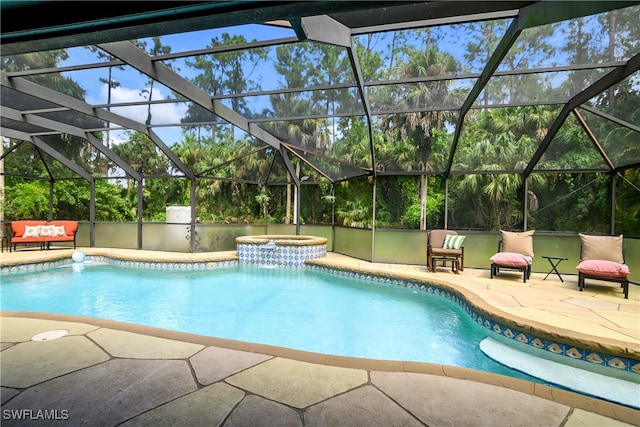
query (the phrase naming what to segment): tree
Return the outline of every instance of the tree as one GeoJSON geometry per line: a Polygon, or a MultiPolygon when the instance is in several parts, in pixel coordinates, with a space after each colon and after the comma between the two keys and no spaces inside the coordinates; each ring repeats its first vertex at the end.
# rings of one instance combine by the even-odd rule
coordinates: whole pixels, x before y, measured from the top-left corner
{"type": "MultiPolygon", "coordinates": [[[[7,188],[6,201],[4,208],[5,215],[13,220],[26,219],[48,219],[49,205],[49,184],[44,181],[33,181],[24,183],[17,183],[7,188]]],[[[90,192],[88,183],[84,181],[72,181],[67,180],[57,182],[54,187],[53,198],[53,218],[62,218],[82,220],[88,220],[90,208],[90,192]]],[[[96,192],[95,205],[95,218],[99,221],[129,221],[134,219],[130,206],[122,196],[122,188],[102,180],[96,180],[95,185],[96,192]]]]}
{"type": "MultiPolygon", "coordinates": [[[[414,111],[401,115],[388,116],[382,120],[382,128],[389,136],[393,150],[387,158],[401,162],[400,167],[405,170],[416,170],[424,172],[421,176],[420,194],[421,202],[420,229],[426,230],[427,185],[428,181],[426,172],[444,163],[444,158],[433,157],[434,132],[445,130],[445,124],[455,119],[455,112],[446,110],[424,111],[424,107],[435,106],[458,105],[463,99],[461,91],[450,88],[451,80],[442,79],[428,82],[424,82],[408,85],[399,85],[398,92],[394,94],[394,99],[404,107],[414,111]]],[[[399,67],[399,74],[402,78],[425,77],[441,77],[455,74],[461,67],[449,53],[439,51],[436,43],[431,42],[428,30],[424,50],[411,47],[406,48],[408,60],[399,67]]],[[[445,150],[437,150],[434,154],[444,156],[445,150]]]]}
{"type": "MultiPolygon", "coordinates": [[[[312,43],[302,45],[281,45],[276,49],[277,61],[273,66],[284,80],[284,86],[288,88],[300,88],[311,85],[312,77],[315,73],[313,57],[314,51],[312,43]]],[[[286,141],[300,148],[323,152],[328,151],[331,142],[326,119],[307,118],[287,121],[275,121],[271,123],[275,133],[286,141]]],[[[320,110],[317,98],[305,96],[304,94],[287,92],[279,94],[270,95],[272,110],[269,114],[274,118],[290,116],[305,116],[320,110]]],[[[287,202],[285,223],[289,224],[291,216],[291,204],[293,196],[291,190],[291,185],[287,186],[287,202]]],[[[300,178],[301,162],[296,162],[296,175],[300,178]]],[[[294,218],[295,223],[298,218],[294,218]]]]}
{"type": "MultiPolygon", "coordinates": [[[[481,172],[467,174],[457,182],[457,194],[460,210],[464,204],[472,205],[476,214],[471,222],[485,229],[494,230],[501,228],[509,228],[522,219],[522,195],[523,177],[521,173],[525,169],[540,143],[544,138],[555,116],[547,107],[535,106],[533,107],[519,107],[483,110],[478,116],[477,120],[469,124],[464,138],[459,145],[461,164],[455,165],[457,169],[481,172]],[[498,173],[504,170],[508,173],[498,173]],[[494,173],[480,173],[487,171],[494,173]]],[[[529,198],[533,201],[537,200],[536,189],[545,187],[545,175],[535,173],[531,178],[529,198]]],[[[535,211],[535,203],[530,203],[530,209],[535,211]]]]}
{"type": "MultiPolygon", "coordinates": [[[[134,44],[141,49],[146,51],[150,56],[165,55],[171,53],[171,47],[162,44],[161,38],[155,35],[152,39],[153,46],[147,51],[147,41],[134,40],[134,44]]],[[[155,79],[148,77],[148,87],[143,88],[141,91],[141,95],[146,96],[148,100],[152,102],[155,79]]],[[[152,116],[151,109],[152,103],[149,101],[147,109],[147,118],[145,124],[150,127],[152,121],[152,116]]],[[[165,65],[169,65],[166,62],[165,65]]]]}
{"type": "MultiPolygon", "coordinates": [[[[254,72],[262,61],[267,59],[268,51],[263,48],[248,50],[237,49],[208,55],[201,55],[185,62],[200,73],[193,80],[192,82],[212,96],[236,94],[260,89],[259,83],[255,80],[254,72]]],[[[231,45],[244,44],[248,42],[244,36],[223,33],[220,38],[214,37],[208,47],[212,48],[231,45]]],[[[252,115],[246,100],[240,97],[234,97],[230,99],[232,109],[246,117],[251,117],[252,115]]],[[[203,109],[190,106],[185,121],[201,121],[210,120],[210,113],[203,109]]]]}

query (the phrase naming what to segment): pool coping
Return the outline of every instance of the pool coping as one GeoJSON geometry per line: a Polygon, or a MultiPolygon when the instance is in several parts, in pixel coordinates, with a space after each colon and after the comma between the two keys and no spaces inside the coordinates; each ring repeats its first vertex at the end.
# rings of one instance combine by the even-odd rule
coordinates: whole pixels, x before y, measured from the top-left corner
{"type": "MultiPolygon", "coordinates": [[[[334,274],[349,274],[359,278],[390,283],[407,287],[416,287],[428,292],[440,294],[461,306],[472,319],[484,327],[506,338],[565,357],[582,360],[611,369],[640,374],[640,351],[637,345],[605,337],[597,337],[520,317],[503,311],[486,302],[472,291],[435,277],[425,278],[399,272],[374,271],[366,268],[345,265],[326,258],[317,258],[304,261],[306,266],[327,271],[334,274]]],[[[138,267],[183,269],[188,268],[205,268],[234,267],[238,265],[238,257],[235,251],[186,254],[180,254],[181,261],[175,261],[177,254],[169,252],[140,251],[98,248],[82,248],[85,254],[99,261],[103,258],[113,261],[114,265],[138,267]]],[[[0,259],[0,269],[4,272],[34,271],[72,262],[70,250],[63,250],[56,253],[39,253],[34,251],[31,259],[18,262],[6,262],[0,259]]]]}

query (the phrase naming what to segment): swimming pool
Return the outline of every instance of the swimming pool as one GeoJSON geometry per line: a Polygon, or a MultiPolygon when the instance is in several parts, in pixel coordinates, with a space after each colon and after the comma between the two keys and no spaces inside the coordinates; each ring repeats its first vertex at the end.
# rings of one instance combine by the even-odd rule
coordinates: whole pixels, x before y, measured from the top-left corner
{"type": "MultiPolygon", "coordinates": [[[[443,295],[383,281],[364,280],[312,269],[270,268],[244,266],[210,269],[150,268],[123,267],[104,263],[74,263],[41,271],[4,275],[0,289],[0,307],[4,310],[69,314],[114,320],[204,335],[334,355],[386,360],[416,361],[464,367],[553,385],[496,362],[480,350],[481,343],[496,334],[471,316],[456,302],[443,295]]],[[[566,370],[561,366],[552,369],[566,370]]]]}
{"type": "Polygon", "coordinates": [[[522,378],[534,379],[498,364],[478,350],[479,342],[487,336],[487,331],[469,318],[457,304],[442,297],[412,289],[355,279],[307,269],[265,268],[247,266],[197,271],[144,269],[95,264],[79,266],[69,265],[40,272],[6,275],[0,287],[0,307],[4,310],[29,311],[78,315],[121,321],[204,335],[336,355],[376,359],[417,361],[460,366],[522,378]]]}

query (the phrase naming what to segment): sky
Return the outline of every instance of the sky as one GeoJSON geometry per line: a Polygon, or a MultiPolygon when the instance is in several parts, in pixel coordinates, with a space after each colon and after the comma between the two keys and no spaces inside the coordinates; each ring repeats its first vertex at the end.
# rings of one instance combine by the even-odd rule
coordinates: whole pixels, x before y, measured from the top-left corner
{"type": "MultiPolygon", "coordinates": [[[[224,33],[235,35],[242,35],[248,40],[268,40],[295,36],[293,30],[272,26],[251,24],[243,26],[206,30],[165,36],[161,37],[163,45],[170,45],[172,53],[206,48],[214,37],[219,37],[224,33]]],[[[131,68],[125,72],[118,69],[112,69],[113,79],[121,85],[111,90],[111,103],[122,103],[146,100],[148,96],[148,77],[131,68]]],[[[440,37],[439,48],[451,54],[460,62],[469,64],[464,57],[466,43],[475,41],[469,25],[453,28],[449,26],[434,27],[431,37],[440,37]]],[[[106,104],[108,97],[107,85],[99,80],[108,80],[108,72],[105,68],[64,73],[85,88],[87,102],[91,104],[106,104]]],[[[173,103],[153,105],[152,110],[154,124],[179,123],[187,110],[186,104],[173,103]]],[[[71,48],[69,52],[69,58],[62,66],[92,63],[104,61],[85,48],[71,48]]],[[[121,114],[141,123],[145,123],[147,116],[147,106],[129,106],[111,109],[114,113],[121,114]]],[[[272,65],[272,61],[267,61],[257,73],[266,90],[279,86],[273,82],[278,78],[272,65]]],[[[154,131],[169,145],[182,140],[180,127],[155,127],[154,131]]],[[[382,56],[388,58],[388,47],[393,33],[381,33],[375,37],[373,46],[382,56]]],[[[182,60],[173,61],[172,65],[182,77],[191,78],[195,75],[195,71],[186,66],[182,60]]],[[[170,89],[156,83],[153,89],[153,100],[162,100],[172,97],[170,89]]],[[[550,66],[554,63],[563,63],[562,55],[532,65],[536,67],[550,66]]],[[[127,137],[121,132],[110,132],[111,144],[116,144],[127,137]]],[[[550,39],[561,46],[564,42],[562,38],[562,30],[558,29],[550,39]]],[[[481,63],[469,67],[467,72],[481,72],[481,63]]],[[[420,46],[428,35],[423,34],[415,38],[415,43],[420,46]]],[[[503,31],[509,23],[508,19],[498,30],[503,31]]],[[[151,39],[142,39],[151,47],[152,43],[151,39]]],[[[410,39],[413,33],[408,32],[410,39]]]]}
{"type": "MultiPolygon", "coordinates": [[[[214,37],[219,37],[224,33],[244,35],[247,40],[268,40],[295,36],[292,30],[285,29],[264,25],[244,25],[246,26],[207,30],[165,36],[161,38],[163,45],[170,45],[172,53],[206,48],[214,37]]],[[[127,72],[113,68],[113,80],[118,82],[119,86],[111,90],[111,103],[122,103],[142,101],[148,99],[148,77],[130,68],[127,72]]],[[[69,72],[64,74],[76,81],[86,92],[86,101],[92,105],[106,104],[108,99],[108,85],[99,80],[108,80],[108,72],[106,68],[69,72]]],[[[179,123],[188,109],[184,103],[173,103],[171,104],[157,104],[152,107],[153,124],[179,123]]],[[[105,61],[89,50],[81,47],[68,49],[69,58],[59,66],[71,66],[105,61]]],[[[113,113],[119,114],[141,123],[145,123],[147,116],[147,106],[141,105],[111,109],[113,113]]],[[[168,146],[181,139],[181,129],[173,127],[157,127],[153,129],[168,146]]],[[[152,100],[164,100],[172,97],[171,90],[156,83],[153,89],[152,100]]],[[[117,144],[127,139],[124,132],[110,132],[110,144],[117,144]]],[[[180,66],[178,73],[185,78],[193,78],[188,67],[180,66]]],[[[140,39],[146,41],[148,46],[152,45],[151,39],[140,39]]]]}

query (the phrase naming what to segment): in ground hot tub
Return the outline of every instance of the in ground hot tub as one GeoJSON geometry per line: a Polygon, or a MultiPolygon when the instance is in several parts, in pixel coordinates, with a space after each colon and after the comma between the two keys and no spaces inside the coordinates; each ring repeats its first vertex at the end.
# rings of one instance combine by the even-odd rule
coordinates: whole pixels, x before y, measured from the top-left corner
{"type": "Polygon", "coordinates": [[[236,238],[238,256],[240,265],[278,266],[283,267],[300,267],[304,265],[305,260],[309,259],[320,258],[326,256],[326,249],[327,239],[322,237],[294,235],[254,235],[252,236],[242,236],[236,238]]]}

